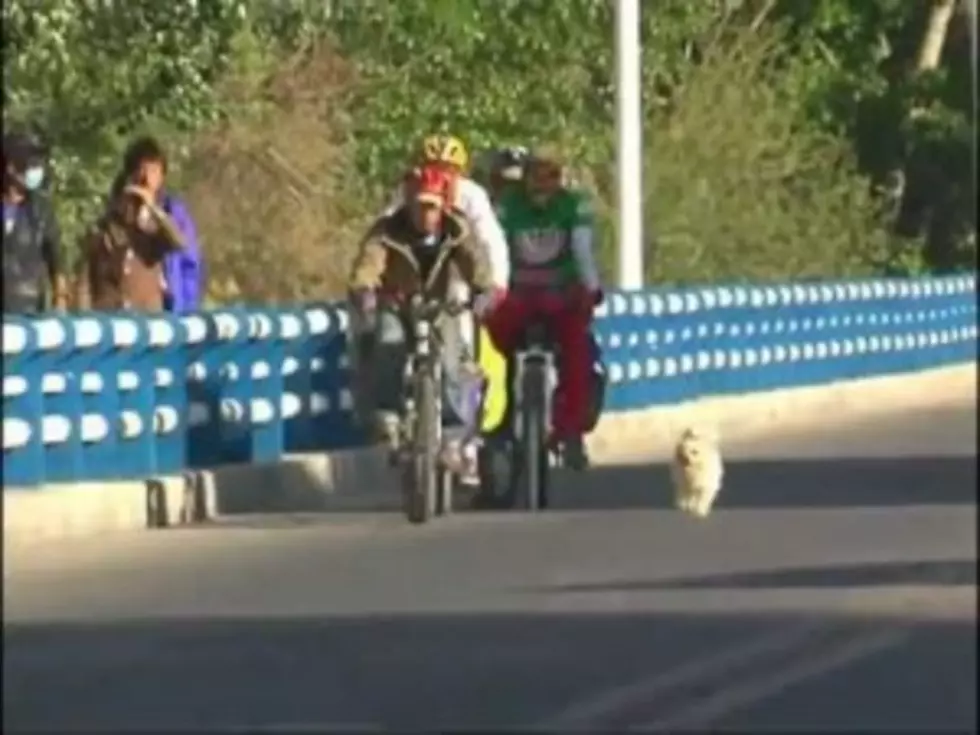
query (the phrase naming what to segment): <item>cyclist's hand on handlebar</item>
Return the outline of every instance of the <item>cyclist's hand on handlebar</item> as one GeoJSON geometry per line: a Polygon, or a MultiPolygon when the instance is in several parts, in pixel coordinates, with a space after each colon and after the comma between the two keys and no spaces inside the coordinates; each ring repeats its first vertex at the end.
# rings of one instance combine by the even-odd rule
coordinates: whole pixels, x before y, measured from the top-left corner
{"type": "Polygon", "coordinates": [[[601,291],[594,291],[580,285],[570,292],[569,297],[572,308],[585,314],[591,315],[595,306],[601,303],[602,297],[601,291]]]}
{"type": "Polygon", "coordinates": [[[350,293],[349,297],[352,308],[351,328],[356,332],[364,333],[373,331],[376,326],[377,312],[377,293],[372,289],[358,289],[350,293]]]}
{"type": "Polygon", "coordinates": [[[446,298],[446,310],[451,314],[457,315],[467,310],[470,305],[470,291],[468,287],[458,283],[453,283],[448,290],[446,298]]]}
{"type": "Polygon", "coordinates": [[[351,300],[357,309],[365,313],[374,313],[377,309],[377,295],[374,289],[356,289],[351,294],[351,300]]]}
{"type": "Polygon", "coordinates": [[[505,289],[495,288],[478,293],[473,301],[473,310],[475,315],[482,321],[499,306],[506,296],[505,289]]]}
{"type": "Polygon", "coordinates": [[[469,308],[469,299],[448,298],[443,309],[449,316],[457,316],[466,312],[469,308]]]}

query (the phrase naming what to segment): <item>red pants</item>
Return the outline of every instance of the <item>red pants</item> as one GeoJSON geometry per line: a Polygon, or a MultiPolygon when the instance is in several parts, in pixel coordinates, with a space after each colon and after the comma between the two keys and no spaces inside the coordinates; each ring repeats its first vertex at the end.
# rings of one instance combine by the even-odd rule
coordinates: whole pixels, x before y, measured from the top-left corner
{"type": "Polygon", "coordinates": [[[563,439],[581,436],[587,421],[592,362],[589,337],[591,314],[579,307],[572,306],[553,293],[511,292],[488,316],[485,326],[496,348],[508,358],[512,355],[527,323],[532,316],[545,320],[558,345],[561,354],[558,363],[558,384],[555,398],[553,420],[556,438],[563,439]]]}

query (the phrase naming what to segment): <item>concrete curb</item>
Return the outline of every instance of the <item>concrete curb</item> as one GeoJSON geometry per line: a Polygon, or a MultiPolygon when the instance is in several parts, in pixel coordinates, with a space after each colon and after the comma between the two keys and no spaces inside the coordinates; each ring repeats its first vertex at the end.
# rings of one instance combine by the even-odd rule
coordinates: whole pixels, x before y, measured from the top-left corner
{"type": "Polygon", "coordinates": [[[753,439],[777,432],[790,432],[811,426],[842,424],[856,420],[920,410],[955,401],[977,403],[978,375],[976,362],[916,373],[894,375],[814,386],[735,396],[713,397],[676,405],[615,414],[604,418],[587,442],[593,461],[601,464],[626,463],[662,458],[668,455],[681,432],[688,426],[706,428],[717,436],[723,446],[727,439],[753,439]]]}
{"type": "Polygon", "coordinates": [[[372,448],[287,457],[283,462],[265,465],[233,465],[141,481],[55,485],[39,489],[5,488],[3,493],[4,547],[120,531],[163,528],[207,522],[223,516],[257,513],[371,510],[391,505],[391,477],[384,452],[372,448]]]}
{"type": "MultiPolygon", "coordinates": [[[[355,449],[315,455],[292,456],[277,464],[231,466],[144,481],[48,487],[42,490],[3,490],[4,545],[48,542],[63,538],[199,523],[225,516],[251,513],[361,511],[392,507],[394,485],[382,451],[375,449],[355,449]]],[[[709,398],[674,406],[610,415],[602,420],[588,442],[594,464],[624,464],[661,459],[668,454],[684,426],[705,426],[718,434],[723,446],[726,438],[739,440],[821,424],[836,424],[879,415],[915,411],[951,401],[977,400],[977,365],[973,363],[929,371],[732,397],[709,398]]]]}
{"type": "Polygon", "coordinates": [[[181,521],[172,512],[180,508],[185,491],[182,477],[167,477],[141,481],[49,486],[41,490],[3,489],[4,544],[28,540],[41,543],[62,538],[141,528],[165,527],[181,521]]]}

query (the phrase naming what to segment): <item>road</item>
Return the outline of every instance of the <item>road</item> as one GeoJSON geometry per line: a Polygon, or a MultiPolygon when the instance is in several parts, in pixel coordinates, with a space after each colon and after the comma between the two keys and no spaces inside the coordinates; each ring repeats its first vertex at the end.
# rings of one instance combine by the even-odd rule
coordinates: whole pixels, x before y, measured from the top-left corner
{"type": "Polygon", "coordinates": [[[669,509],[665,469],[656,465],[593,469],[588,477],[562,477],[558,510],[542,515],[464,513],[425,528],[410,528],[394,513],[238,517],[204,528],[123,535],[9,553],[4,565],[4,731],[83,729],[94,732],[185,731],[446,730],[451,728],[585,730],[955,730],[976,731],[976,407],[964,401],[921,412],[748,443],[728,442],[728,482],[715,515],[701,522],[669,509]]]}

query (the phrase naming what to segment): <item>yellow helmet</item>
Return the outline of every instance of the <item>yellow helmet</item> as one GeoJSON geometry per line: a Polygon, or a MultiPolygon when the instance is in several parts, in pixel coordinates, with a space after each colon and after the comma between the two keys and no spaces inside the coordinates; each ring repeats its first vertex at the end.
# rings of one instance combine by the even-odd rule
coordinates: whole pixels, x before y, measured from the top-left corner
{"type": "Polygon", "coordinates": [[[429,135],[423,140],[422,149],[422,157],[425,162],[438,162],[453,165],[464,171],[468,166],[469,157],[465,146],[461,140],[453,135],[429,135]]]}

